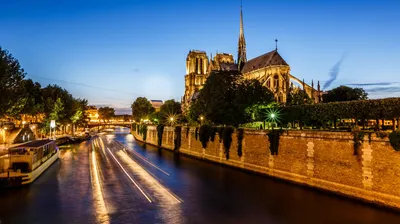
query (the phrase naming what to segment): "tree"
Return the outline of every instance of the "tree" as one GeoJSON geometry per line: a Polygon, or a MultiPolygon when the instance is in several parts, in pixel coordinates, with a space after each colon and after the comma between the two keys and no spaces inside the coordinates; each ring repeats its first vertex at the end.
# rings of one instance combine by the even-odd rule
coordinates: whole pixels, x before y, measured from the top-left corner
{"type": "Polygon", "coordinates": [[[160,109],[160,115],[159,113],[160,121],[161,123],[165,123],[169,122],[168,119],[172,117],[174,120],[175,118],[174,122],[177,122],[178,119],[180,119],[182,113],[181,108],[181,104],[172,99],[170,100],[166,100],[160,109]]]}
{"type": "Polygon", "coordinates": [[[75,126],[81,124],[79,125],[83,125],[87,123],[86,116],[88,116],[84,112],[86,108],[88,103],[87,100],[83,99],[74,99],[73,104],[73,108],[75,112],[70,118],[70,119],[72,123],[72,135],[76,134],[75,133],[75,126]]]}
{"type": "Polygon", "coordinates": [[[288,96],[286,103],[286,105],[298,105],[311,104],[312,102],[312,100],[307,93],[303,90],[299,90],[297,91],[291,91],[288,96]]]}
{"type": "Polygon", "coordinates": [[[132,116],[134,120],[139,121],[142,119],[145,119],[149,117],[155,110],[148,99],[147,101],[147,98],[143,97],[138,97],[133,103],[131,107],[132,109],[132,116]]]}
{"type": "Polygon", "coordinates": [[[202,116],[206,119],[216,124],[232,125],[237,126],[240,124],[246,123],[252,120],[251,108],[257,104],[267,104],[273,101],[274,99],[272,92],[267,88],[261,85],[258,80],[244,80],[241,75],[241,74],[236,71],[215,71],[210,74],[204,86],[200,91],[199,95],[189,110],[189,117],[193,120],[195,120],[202,116]]]}
{"type": "Polygon", "coordinates": [[[15,106],[16,101],[15,100],[18,95],[18,90],[20,90],[20,87],[25,76],[25,72],[21,67],[18,60],[13,57],[8,51],[4,50],[0,47],[0,97],[0,117],[7,115],[14,112],[9,109],[15,109],[19,110],[22,106],[15,106]]]}
{"type": "Polygon", "coordinates": [[[323,102],[327,103],[328,102],[348,101],[359,100],[364,100],[368,99],[368,95],[366,91],[361,88],[353,88],[345,86],[339,86],[339,87],[332,89],[322,96],[323,98],[323,102]]]}
{"type": "Polygon", "coordinates": [[[101,119],[105,122],[107,121],[105,120],[109,120],[114,117],[115,117],[115,112],[114,108],[106,107],[100,107],[98,110],[99,119],[101,119]]]}

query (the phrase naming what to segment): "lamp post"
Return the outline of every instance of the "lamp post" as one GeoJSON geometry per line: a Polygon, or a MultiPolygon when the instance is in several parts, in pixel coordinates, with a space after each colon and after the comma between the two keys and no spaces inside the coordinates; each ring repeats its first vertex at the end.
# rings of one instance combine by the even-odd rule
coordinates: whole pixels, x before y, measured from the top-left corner
{"type": "Polygon", "coordinates": [[[171,126],[173,125],[174,118],[172,117],[170,118],[171,126]]]}
{"type": "Polygon", "coordinates": [[[200,123],[202,126],[202,124],[204,117],[202,115],[200,118],[200,123]]]}

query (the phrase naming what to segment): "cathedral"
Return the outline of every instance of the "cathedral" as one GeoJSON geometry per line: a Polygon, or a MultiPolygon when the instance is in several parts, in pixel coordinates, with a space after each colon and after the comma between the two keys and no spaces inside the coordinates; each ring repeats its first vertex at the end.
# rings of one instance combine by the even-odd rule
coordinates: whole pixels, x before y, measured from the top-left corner
{"type": "Polygon", "coordinates": [[[245,79],[257,79],[265,86],[273,92],[277,102],[285,103],[290,92],[304,90],[316,104],[321,100],[320,93],[321,95],[319,81],[315,90],[313,81],[311,86],[302,81],[291,74],[289,65],[278,52],[278,48],[255,58],[247,60],[246,51],[246,44],[243,25],[243,13],[241,7],[240,16],[240,30],[239,35],[237,60],[235,61],[232,54],[222,53],[218,53],[213,57],[208,58],[206,52],[195,50],[190,51],[186,59],[185,92],[182,98],[182,105],[184,113],[188,109],[191,103],[197,96],[200,90],[203,86],[209,74],[213,71],[239,71],[245,79]],[[295,82],[297,85],[293,86],[295,82]]]}

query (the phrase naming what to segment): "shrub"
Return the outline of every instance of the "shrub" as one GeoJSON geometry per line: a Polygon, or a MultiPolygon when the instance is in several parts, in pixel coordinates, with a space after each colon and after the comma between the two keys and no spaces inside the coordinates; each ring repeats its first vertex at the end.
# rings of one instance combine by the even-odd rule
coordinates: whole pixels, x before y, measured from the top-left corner
{"type": "Polygon", "coordinates": [[[400,151],[400,131],[393,131],[393,132],[389,134],[389,140],[391,145],[396,151],[400,151]]]}
{"type": "Polygon", "coordinates": [[[289,106],[283,107],[281,113],[283,118],[286,122],[299,121],[303,123],[323,123],[329,121],[335,121],[338,119],[354,118],[361,119],[387,119],[389,120],[400,117],[400,98],[385,98],[387,99],[369,100],[362,100],[342,102],[323,103],[317,104],[305,105],[289,106]]]}
{"type": "Polygon", "coordinates": [[[158,146],[161,146],[162,144],[162,139],[164,127],[164,125],[160,124],[158,125],[157,126],[157,132],[158,142],[158,146]]]}
{"type": "Polygon", "coordinates": [[[181,139],[182,127],[180,126],[176,126],[174,131],[175,133],[174,146],[174,150],[178,150],[180,148],[181,144],[181,139]]]}
{"type": "Polygon", "coordinates": [[[210,138],[212,130],[212,127],[209,125],[203,125],[200,127],[199,136],[200,140],[202,144],[202,147],[205,148],[207,147],[207,144],[210,138]]]}
{"type": "Polygon", "coordinates": [[[143,136],[143,141],[146,141],[147,137],[147,125],[143,124],[144,125],[140,125],[139,130],[139,134],[143,136]]]}
{"type": "Polygon", "coordinates": [[[188,138],[190,129],[190,127],[186,127],[186,138],[188,138]]]}
{"type": "Polygon", "coordinates": [[[217,130],[219,137],[219,142],[221,143],[223,139],[223,137],[222,139],[224,127],[218,127],[217,130]]]}
{"type": "Polygon", "coordinates": [[[212,127],[210,137],[211,142],[214,142],[216,133],[218,131],[217,128],[218,127],[212,127]]]}
{"type": "Polygon", "coordinates": [[[222,136],[224,148],[224,152],[228,161],[229,158],[229,152],[232,140],[232,134],[234,131],[233,127],[229,126],[224,128],[223,129],[222,136]]]}
{"type": "Polygon", "coordinates": [[[353,146],[354,150],[353,155],[358,155],[358,151],[364,140],[364,136],[365,134],[364,132],[360,132],[356,131],[357,132],[353,132],[353,139],[354,143],[353,146]]]}
{"type": "Polygon", "coordinates": [[[270,151],[271,155],[278,155],[279,144],[280,136],[283,132],[282,130],[272,130],[267,133],[267,134],[270,145],[269,146],[270,151]]]}
{"type": "Polygon", "coordinates": [[[384,138],[389,136],[389,134],[387,132],[383,131],[379,132],[375,132],[377,138],[378,137],[382,139],[384,139],[384,138]]]}
{"type": "Polygon", "coordinates": [[[242,155],[242,144],[244,136],[244,129],[240,128],[238,129],[237,130],[237,139],[238,149],[237,149],[238,151],[237,152],[239,157],[243,156],[242,155]]]}

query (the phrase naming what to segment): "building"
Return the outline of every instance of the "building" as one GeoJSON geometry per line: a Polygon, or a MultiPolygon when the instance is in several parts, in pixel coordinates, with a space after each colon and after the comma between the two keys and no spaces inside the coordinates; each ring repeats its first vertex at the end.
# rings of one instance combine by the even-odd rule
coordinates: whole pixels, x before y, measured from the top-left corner
{"type": "Polygon", "coordinates": [[[238,50],[237,61],[235,61],[232,54],[222,53],[218,53],[213,57],[208,58],[206,51],[190,50],[186,60],[185,91],[182,101],[183,111],[187,111],[191,103],[197,96],[200,90],[203,86],[207,78],[212,71],[238,71],[247,79],[258,79],[262,84],[270,89],[273,93],[277,102],[285,103],[290,92],[295,91],[303,90],[313,99],[315,103],[319,103],[321,93],[319,83],[317,89],[314,88],[314,81],[309,85],[304,82],[290,73],[290,66],[282,57],[278,52],[277,39],[275,50],[266,53],[253,59],[247,60],[246,51],[246,43],[244,33],[242,7],[240,13],[240,28],[238,44],[238,50]]]}
{"type": "Polygon", "coordinates": [[[99,118],[98,111],[98,110],[96,106],[89,106],[87,107],[85,112],[89,120],[89,122],[98,122],[98,116],[99,118]]]}
{"type": "Polygon", "coordinates": [[[157,112],[160,111],[161,106],[163,105],[163,101],[161,100],[150,100],[150,102],[153,108],[155,108],[156,113],[157,112]]]}

